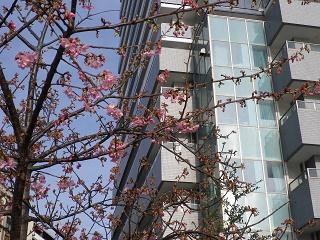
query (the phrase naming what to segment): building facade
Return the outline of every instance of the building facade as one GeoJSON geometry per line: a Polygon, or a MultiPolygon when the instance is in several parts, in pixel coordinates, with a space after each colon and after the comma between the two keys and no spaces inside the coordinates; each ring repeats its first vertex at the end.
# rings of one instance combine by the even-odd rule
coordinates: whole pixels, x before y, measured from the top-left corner
{"type": "MultiPolygon", "coordinates": [[[[161,39],[162,45],[161,54],[151,57],[146,67],[135,72],[133,78],[123,89],[125,96],[132,96],[141,91],[152,92],[159,92],[184,86],[186,80],[195,83],[206,83],[204,88],[194,90],[186,107],[186,111],[215,105],[220,101],[233,100],[250,97],[254,91],[261,93],[279,91],[287,87],[298,88],[307,82],[316,82],[320,76],[319,62],[320,54],[320,21],[315,20],[320,13],[320,4],[315,1],[305,4],[300,0],[294,0],[289,4],[284,0],[274,1],[262,0],[253,5],[250,0],[240,0],[238,5],[231,9],[226,6],[218,6],[213,13],[199,16],[191,12],[186,13],[183,19],[184,23],[190,26],[183,35],[176,37],[169,25],[175,19],[171,16],[163,17],[157,20],[160,30],[152,31],[149,24],[128,25],[121,30],[121,46],[143,45],[161,39]],[[236,77],[257,72],[277,59],[287,59],[306,48],[302,61],[290,61],[283,64],[281,73],[275,69],[269,74],[261,74],[259,80],[243,79],[239,85],[227,80],[223,85],[214,82],[221,79],[224,75],[236,77]],[[171,74],[166,84],[159,86],[155,78],[166,68],[171,74]]],[[[251,219],[251,223],[261,222],[253,227],[267,234],[289,217],[295,219],[296,227],[304,233],[296,236],[288,232],[286,239],[320,239],[320,225],[317,221],[320,217],[320,132],[317,127],[320,122],[320,106],[319,97],[308,94],[300,94],[297,100],[287,96],[276,102],[271,98],[257,103],[248,100],[245,108],[237,104],[229,104],[224,111],[216,108],[214,119],[203,124],[196,136],[185,135],[179,136],[189,146],[195,148],[215,124],[224,135],[234,131],[227,141],[221,139],[213,140],[218,150],[229,149],[236,151],[234,161],[246,167],[238,173],[239,178],[246,182],[258,184],[258,188],[242,199],[244,205],[249,205],[258,208],[260,213],[257,217],[251,219]],[[260,222],[269,213],[272,216],[260,222]]],[[[196,158],[176,142],[166,143],[165,149],[145,138],[137,147],[131,149],[120,163],[120,171],[113,194],[117,196],[126,188],[144,186],[152,175],[159,192],[169,191],[183,169],[189,167],[178,162],[168,149],[178,149],[185,158],[196,164],[196,158]],[[149,168],[140,168],[140,161],[145,156],[150,164],[149,168]]],[[[129,19],[148,16],[155,2],[159,3],[159,13],[167,13],[181,7],[181,0],[135,1],[121,0],[121,16],[129,19]]],[[[114,214],[120,217],[122,222],[113,232],[113,239],[123,239],[126,233],[146,226],[149,220],[136,213],[130,221],[137,223],[132,227],[128,222],[124,207],[118,206],[114,214]]],[[[118,72],[123,73],[132,67],[131,61],[137,50],[131,48],[121,60],[118,72]]],[[[193,187],[202,180],[198,173],[191,171],[183,181],[186,187],[193,187]]],[[[178,116],[182,105],[174,104],[161,97],[158,104],[167,103],[170,116],[178,116]]],[[[202,216],[195,212],[179,220],[191,226],[193,222],[200,225],[202,216]]],[[[150,105],[144,98],[129,107],[131,115],[142,114],[139,104],[150,105]]]]}

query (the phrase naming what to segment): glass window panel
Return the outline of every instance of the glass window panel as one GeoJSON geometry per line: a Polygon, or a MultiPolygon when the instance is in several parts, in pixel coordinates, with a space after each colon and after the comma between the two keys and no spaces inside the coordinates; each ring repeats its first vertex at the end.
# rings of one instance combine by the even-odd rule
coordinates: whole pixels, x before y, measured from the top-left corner
{"type": "Polygon", "coordinates": [[[211,39],[214,40],[227,41],[229,40],[228,35],[227,18],[214,17],[210,17],[211,35],[211,39]]]}
{"type": "MultiPolygon", "coordinates": [[[[251,224],[255,223],[264,218],[268,215],[268,210],[266,199],[266,195],[261,193],[249,193],[251,194],[247,195],[246,200],[247,205],[248,205],[253,208],[257,208],[259,215],[255,217],[251,217],[249,224],[251,224]]],[[[267,219],[263,221],[257,225],[253,226],[253,229],[257,229],[266,231],[270,231],[269,226],[269,218],[265,218],[267,219]]]]}
{"type": "Polygon", "coordinates": [[[254,88],[259,92],[272,92],[272,90],[271,77],[265,74],[263,74],[262,73],[261,78],[257,78],[254,82],[256,87],[254,88]]]}
{"type": "Polygon", "coordinates": [[[251,56],[253,67],[258,68],[262,67],[266,67],[268,58],[267,59],[267,54],[266,47],[262,46],[255,45],[251,45],[251,56]]]}
{"type": "Polygon", "coordinates": [[[263,152],[263,156],[265,160],[272,160],[281,161],[280,141],[279,136],[278,130],[274,129],[265,129],[261,128],[260,131],[261,141],[263,152]]]}
{"type": "Polygon", "coordinates": [[[240,136],[241,142],[242,156],[245,158],[256,159],[260,159],[261,157],[260,147],[259,140],[258,132],[257,128],[249,127],[240,127],[240,136]]]}
{"type": "Polygon", "coordinates": [[[259,122],[261,127],[276,127],[276,118],[274,102],[271,100],[263,100],[258,103],[259,113],[259,122]]]}
{"type": "Polygon", "coordinates": [[[244,164],[244,178],[245,182],[255,184],[255,187],[258,187],[257,192],[264,192],[265,190],[263,179],[263,172],[262,161],[243,160],[244,164]]]}
{"type": "Polygon", "coordinates": [[[231,47],[232,55],[233,66],[238,67],[245,67],[249,68],[250,66],[249,54],[248,50],[248,46],[245,44],[231,43],[231,47]]]}
{"type": "MultiPolygon", "coordinates": [[[[233,96],[234,94],[234,85],[233,81],[227,80],[229,81],[224,81],[223,84],[219,85],[218,83],[215,83],[215,93],[218,95],[228,95],[233,96]]],[[[214,80],[220,80],[224,78],[223,76],[220,75],[232,76],[232,69],[227,67],[214,67],[214,80]]]]}
{"type": "Polygon", "coordinates": [[[266,183],[268,192],[285,192],[285,183],[283,169],[282,162],[273,162],[269,161],[271,162],[265,162],[266,183]]]}
{"type": "Polygon", "coordinates": [[[253,100],[252,100],[248,100],[246,101],[246,105],[245,107],[241,107],[239,103],[237,106],[238,106],[238,114],[239,124],[242,125],[256,126],[257,124],[256,104],[253,100]]]}
{"type": "MultiPolygon", "coordinates": [[[[235,124],[237,123],[236,112],[236,107],[235,103],[230,103],[232,104],[226,104],[224,109],[220,108],[219,107],[217,111],[218,115],[218,123],[231,124],[235,124]]],[[[221,103],[225,103],[228,102],[228,99],[234,100],[233,99],[232,97],[220,96],[216,97],[223,102],[221,103]]]]}
{"type": "Polygon", "coordinates": [[[220,130],[220,134],[223,136],[225,136],[229,135],[228,138],[228,139],[223,138],[219,138],[219,151],[221,151],[228,152],[229,150],[233,151],[237,151],[236,156],[233,157],[240,157],[238,156],[239,152],[239,148],[238,129],[234,126],[221,125],[219,126],[220,130]]]}
{"type": "Polygon", "coordinates": [[[264,23],[260,22],[247,21],[247,25],[249,40],[250,43],[256,44],[260,44],[265,45],[265,37],[263,24],[264,23]]]}
{"type": "Polygon", "coordinates": [[[228,42],[224,42],[214,41],[213,44],[213,49],[212,53],[213,63],[215,65],[226,66],[230,66],[231,64],[230,51],[229,44],[228,42]]]}
{"type": "MultiPolygon", "coordinates": [[[[236,92],[237,97],[247,97],[252,95],[253,89],[253,84],[249,77],[245,77],[240,79],[242,80],[235,86],[236,92]]],[[[235,68],[234,71],[234,77],[238,77],[242,76],[242,72],[240,71],[243,71],[245,75],[250,75],[251,73],[252,72],[248,69],[241,69],[235,68]]]]}
{"type": "Polygon", "coordinates": [[[269,195],[268,199],[270,208],[271,213],[272,212],[276,210],[280,207],[281,207],[278,211],[273,214],[271,218],[271,225],[273,229],[280,226],[283,221],[289,218],[288,204],[287,204],[282,207],[281,206],[286,203],[288,202],[288,198],[284,195],[276,194],[271,194],[273,195],[269,195]]]}
{"type": "Polygon", "coordinates": [[[245,22],[246,21],[242,20],[230,19],[229,22],[230,36],[230,40],[233,42],[238,42],[243,43],[247,42],[247,38],[245,22]]]}

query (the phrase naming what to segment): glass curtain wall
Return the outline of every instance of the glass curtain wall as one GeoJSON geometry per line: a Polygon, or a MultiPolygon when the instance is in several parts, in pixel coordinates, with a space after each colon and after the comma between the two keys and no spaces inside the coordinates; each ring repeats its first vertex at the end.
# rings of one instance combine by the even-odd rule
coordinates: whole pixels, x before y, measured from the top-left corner
{"type": "MultiPolygon", "coordinates": [[[[271,213],[288,200],[281,154],[279,134],[276,116],[275,102],[270,98],[257,103],[252,100],[246,101],[246,107],[242,107],[238,104],[228,104],[225,110],[220,109],[216,110],[216,122],[222,133],[228,134],[232,131],[237,132],[227,140],[218,141],[218,147],[222,149],[222,142],[227,141],[223,148],[237,151],[236,159],[242,163],[245,167],[239,175],[244,181],[257,184],[257,190],[245,197],[243,204],[258,208],[260,214],[249,222],[254,224],[271,213]]],[[[209,31],[213,80],[220,80],[227,76],[241,77],[243,72],[247,74],[258,72],[259,68],[267,66],[267,48],[264,29],[264,23],[260,21],[211,15],[209,19],[209,31]]],[[[252,81],[248,78],[243,78],[239,84],[228,81],[221,85],[214,83],[214,100],[216,104],[218,100],[239,99],[246,97],[250,97],[253,91],[263,92],[272,91],[271,78],[265,74],[261,79],[252,81]]],[[[273,215],[253,228],[261,230],[265,233],[269,233],[288,217],[288,207],[286,206],[273,215]]]]}

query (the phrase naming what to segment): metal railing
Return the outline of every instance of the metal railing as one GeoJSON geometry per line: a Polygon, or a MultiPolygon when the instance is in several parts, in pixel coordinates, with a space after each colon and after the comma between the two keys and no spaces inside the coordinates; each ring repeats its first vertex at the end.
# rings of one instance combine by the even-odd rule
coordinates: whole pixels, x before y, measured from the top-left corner
{"type": "Polygon", "coordinates": [[[294,190],[307,180],[309,179],[320,178],[320,169],[318,168],[307,168],[306,170],[297,177],[289,184],[289,188],[290,192],[294,191],[294,190]]]}
{"type": "Polygon", "coordinates": [[[314,111],[320,111],[320,101],[305,100],[305,101],[300,100],[296,100],[295,104],[293,104],[281,118],[280,121],[280,126],[281,126],[290,118],[293,113],[297,111],[297,109],[306,109],[314,111]]]}

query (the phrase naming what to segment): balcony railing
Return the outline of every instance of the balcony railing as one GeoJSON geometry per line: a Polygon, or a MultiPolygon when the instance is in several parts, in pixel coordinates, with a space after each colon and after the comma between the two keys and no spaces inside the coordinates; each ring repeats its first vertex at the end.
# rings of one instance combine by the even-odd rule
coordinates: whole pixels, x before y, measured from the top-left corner
{"type": "Polygon", "coordinates": [[[296,100],[295,104],[293,104],[281,118],[280,121],[280,126],[284,125],[284,124],[290,117],[293,113],[297,111],[297,109],[306,109],[314,111],[320,111],[320,101],[312,101],[306,100],[304,101],[300,100],[296,100]]]}
{"type": "Polygon", "coordinates": [[[320,169],[318,168],[307,168],[306,170],[297,177],[289,184],[289,188],[290,192],[294,191],[297,187],[299,187],[302,183],[308,179],[313,179],[317,178],[320,179],[320,169]]]}

